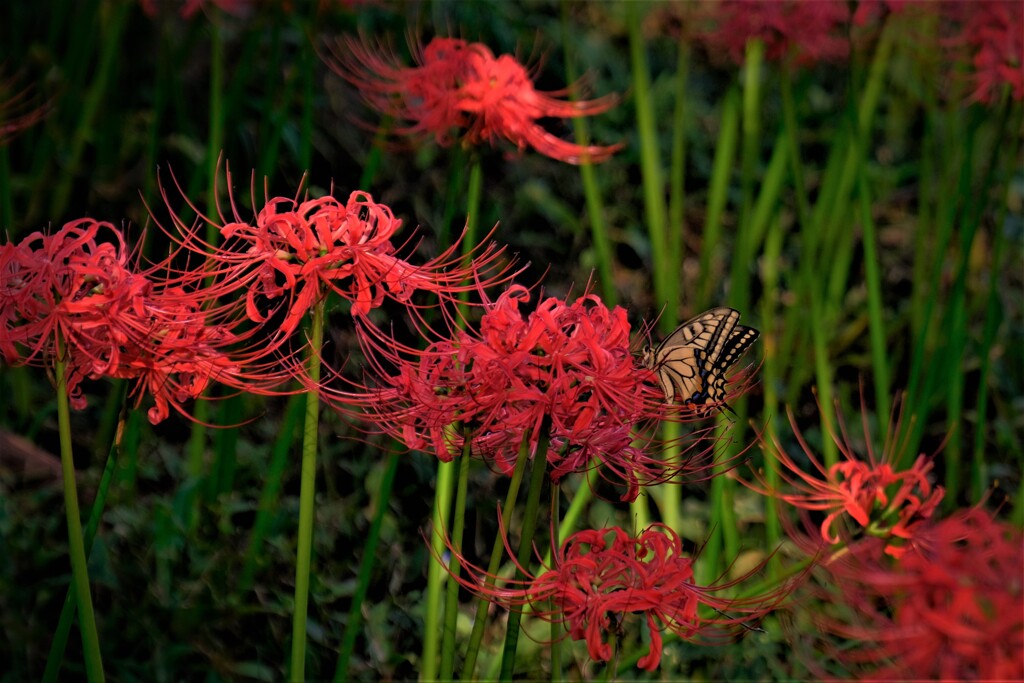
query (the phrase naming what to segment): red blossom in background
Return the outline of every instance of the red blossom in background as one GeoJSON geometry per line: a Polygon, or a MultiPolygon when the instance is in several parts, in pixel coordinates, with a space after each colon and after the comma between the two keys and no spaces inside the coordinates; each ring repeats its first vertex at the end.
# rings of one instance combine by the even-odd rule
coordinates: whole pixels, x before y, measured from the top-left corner
{"type": "MultiPolygon", "coordinates": [[[[809,473],[791,457],[777,440],[765,446],[766,460],[775,459],[769,466],[775,467],[786,486],[783,490],[774,490],[762,473],[755,472],[756,482],[742,482],[757,492],[801,510],[826,514],[820,525],[820,538],[827,544],[834,545],[850,540],[846,525],[853,524],[864,534],[887,539],[886,552],[897,556],[905,550],[906,541],[914,538],[916,531],[934,512],[943,497],[944,489],[940,486],[933,486],[928,478],[933,464],[922,454],[909,469],[899,470],[894,467],[900,455],[895,442],[898,425],[897,419],[883,446],[881,458],[876,457],[864,413],[864,435],[867,446],[867,460],[858,456],[847,433],[838,406],[837,414],[841,435],[830,435],[841,452],[842,460],[827,468],[814,453],[798,429],[792,411],[788,415],[793,432],[814,472],[809,473]]],[[[805,527],[813,525],[805,515],[805,527]]]]}
{"type": "Polygon", "coordinates": [[[5,77],[0,68],[0,145],[5,145],[19,133],[42,120],[50,110],[50,103],[37,101],[34,89],[30,86],[21,86],[18,82],[18,76],[5,77]]]}
{"type": "Polygon", "coordinates": [[[69,397],[76,410],[86,405],[80,386],[83,379],[107,377],[138,380],[138,394],[151,393],[155,403],[148,416],[155,424],[168,416],[171,407],[181,411],[181,402],[199,396],[212,379],[234,385],[246,374],[240,367],[258,359],[260,351],[227,351],[246,339],[232,325],[242,319],[233,309],[212,307],[199,286],[203,273],[178,273],[161,280],[155,274],[167,264],[137,272],[121,233],[110,224],[82,218],[49,235],[35,232],[19,243],[0,246],[0,353],[7,363],[52,366],[59,348],[64,350],[69,397]]]}
{"type": "Polygon", "coordinates": [[[807,66],[822,61],[844,60],[849,52],[849,41],[845,31],[849,16],[848,4],[843,0],[717,0],[706,4],[709,27],[702,32],[701,38],[711,53],[725,53],[736,65],[744,62],[747,42],[759,38],[764,44],[765,60],[778,61],[791,57],[799,64],[807,66]]]}
{"type": "Polygon", "coordinates": [[[835,601],[853,608],[839,616],[818,619],[823,631],[849,639],[853,646],[837,648],[837,656],[866,680],[975,680],[1004,681],[1024,679],[1024,539],[1019,528],[998,521],[982,509],[971,509],[930,524],[916,535],[914,545],[896,560],[881,553],[881,544],[859,547],[827,567],[835,601]]]}
{"type": "Polygon", "coordinates": [[[965,47],[969,52],[972,64],[972,85],[971,100],[991,104],[998,101],[1007,86],[1014,101],[1024,99],[1024,4],[1018,0],[972,0],[955,4],[954,12],[962,22],[961,35],[951,42],[965,47]]]}
{"type": "Polygon", "coordinates": [[[520,446],[526,439],[533,455],[540,431],[549,425],[550,445],[547,455],[553,481],[599,464],[604,477],[627,486],[622,499],[635,499],[641,486],[682,474],[695,478],[708,477],[718,449],[710,427],[690,434],[680,459],[671,461],[646,455],[637,433],[649,423],[663,419],[693,422],[704,415],[691,407],[665,404],[653,374],[630,351],[630,327],[623,308],[608,309],[596,294],[583,296],[571,303],[557,298],[546,298],[527,316],[520,309],[530,298],[525,287],[513,286],[485,306],[478,333],[453,328],[450,337],[434,342],[424,352],[405,348],[372,326],[360,326],[359,335],[368,359],[368,394],[376,396],[368,403],[382,429],[404,441],[410,449],[432,450],[444,461],[462,449],[462,437],[449,427],[457,422],[471,430],[473,453],[507,475],[513,471],[520,446]]]}
{"type": "Polygon", "coordinates": [[[635,537],[618,527],[581,531],[569,537],[557,551],[553,568],[538,575],[519,582],[497,579],[486,582],[487,573],[461,559],[460,563],[467,575],[457,580],[469,590],[511,608],[530,604],[537,617],[567,626],[569,638],[586,641],[590,657],[596,661],[609,661],[614,653],[608,641],[627,614],[642,614],[650,633],[650,650],[637,662],[640,669],[653,670],[659,666],[662,652],[662,632],[671,631],[684,640],[707,645],[730,642],[782,602],[789,588],[784,584],[767,593],[744,598],[727,598],[719,595],[751,577],[754,571],[732,581],[705,586],[696,585],[693,566],[696,559],[684,551],[681,538],[670,528],[656,523],[635,537]],[[715,609],[715,617],[702,616],[698,610],[701,605],[715,609]]]}
{"type": "Polygon", "coordinates": [[[622,146],[581,146],[554,136],[537,123],[542,118],[570,118],[600,114],[616,105],[619,97],[611,95],[593,100],[566,101],[561,99],[568,91],[542,92],[535,88],[529,73],[512,55],[495,56],[487,46],[458,39],[437,37],[424,47],[414,49],[415,66],[405,66],[393,52],[383,46],[372,47],[364,42],[349,39],[339,44],[326,60],[334,71],[358,88],[368,103],[382,113],[409,123],[396,129],[396,133],[418,137],[433,137],[438,144],[448,146],[458,139],[468,146],[505,139],[522,151],[529,146],[547,156],[570,163],[601,162],[611,157],[622,146]]]}

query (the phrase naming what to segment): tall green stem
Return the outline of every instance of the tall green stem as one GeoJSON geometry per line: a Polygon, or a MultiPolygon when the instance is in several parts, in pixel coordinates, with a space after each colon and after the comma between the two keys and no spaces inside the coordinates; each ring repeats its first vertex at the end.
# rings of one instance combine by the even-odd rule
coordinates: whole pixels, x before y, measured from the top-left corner
{"type": "Polygon", "coordinates": [[[441,658],[440,680],[454,680],[455,641],[458,610],[458,597],[460,585],[458,579],[461,567],[459,557],[461,553],[462,540],[465,524],[465,510],[471,448],[471,432],[469,428],[463,427],[463,448],[458,467],[456,498],[450,542],[451,548],[448,570],[449,576],[447,598],[445,609],[441,658]]]}
{"type": "MultiPolygon", "coordinates": [[[[463,666],[462,681],[474,680],[474,670],[486,622],[487,609],[490,603],[483,597],[478,598],[474,622],[463,666]]],[[[524,438],[520,446],[517,460],[510,481],[501,515],[503,529],[508,529],[528,459],[529,447],[529,438],[524,438]]],[[[492,587],[503,556],[504,544],[500,533],[494,541],[485,579],[485,588],[492,587]]]]}
{"type": "Polygon", "coordinates": [[[668,254],[666,235],[666,212],[663,175],[658,150],[658,137],[653,110],[649,75],[645,51],[647,43],[641,32],[639,3],[630,3],[628,7],[628,28],[635,104],[640,145],[641,172],[646,220],[651,248],[654,276],[655,301],[659,304],[666,306],[666,313],[660,320],[662,330],[667,333],[673,329],[678,315],[679,301],[670,298],[672,290],[668,277],[678,277],[676,272],[669,273],[667,260],[668,254]]]}
{"type": "Polygon", "coordinates": [[[58,331],[56,342],[55,375],[56,373],[58,422],[64,495],[69,538],[69,551],[73,577],[73,584],[77,603],[87,677],[91,683],[105,680],[93,607],[90,592],[83,533],[78,502],[71,438],[71,432],[64,342],[58,331]]]}
{"type": "MultiPolygon", "coordinates": [[[[584,158],[579,165],[592,241],[596,255],[601,294],[606,304],[610,307],[617,303],[617,294],[613,274],[613,252],[604,218],[604,208],[593,164],[584,158]]],[[[565,58],[567,83],[573,83],[577,80],[570,49],[573,44],[568,38],[569,33],[568,0],[561,2],[561,23],[565,58]]],[[[586,117],[574,117],[573,122],[575,140],[578,145],[587,146],[590,142],[588,126],[586,117]]],[[[574,91],[569,97],[577,99],[574,91]]]]}
{"type": "MultiPolygon", "coordinates": [[[[537,523],[541,493],[543,488],[547,466],[547,453],[550,436],[550,418],[544,418],[538,437],[532,465],[530,486],[521,529],[520,543],[517,555],[517,561],[520,568],[528,568],[533,548],[533,538],[537,523]]],[[[515,665],[515,659],[522,614],[520,610],[512,609],[509,614],[500,674],[500,681],[511,681],[515,665]]],[[[516,568],[516,580],[525,579],[522,569],[516,568]]]]}
{"type": "MultiPolygon", "coordinates": [[[[113,398],[119,401],[121,408],[117,426],[111,439],[106,462],[84,532],[84,552],[88,558],[98,529],[111,483],[117,468],[118,453],[121,448],[122,436],[126,431],[127,395],[127,381],[120,381],[120,388],[113,398]]],[[[77,604],[77,595],[74,583],[68,588],[58,625],[55,631],[43,676],[44,683],[52,683],[58,680],[59,673],[77,604]]]]}
{"type": "Polygon", "coordinates": [[[312,308],[310,352],[307,370],[311,388],[306,395],[306,411],[303,435],[300,488],[299,517],[292,641],[290,681],[305,681],[306,633],[314,519],[315,483],[318,435],[319,393],[316,387],[320,379],[321,354],[325,311],[325,302],[321,302],[312,308]]]}

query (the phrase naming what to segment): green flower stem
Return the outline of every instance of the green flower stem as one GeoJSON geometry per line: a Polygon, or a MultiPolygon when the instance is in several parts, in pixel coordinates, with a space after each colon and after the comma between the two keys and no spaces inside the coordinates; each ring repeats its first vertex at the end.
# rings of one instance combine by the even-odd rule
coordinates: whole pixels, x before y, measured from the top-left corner
{"type": "Polygon", "coordinates": [[[715,148],[711,179],[708,191],[707,211],[701,244],[700,263],[701,282],[697,310],[710,306],[712,288],[718,279],[712,276],[712,261],[720,239],[722,225],[721,220],[728,198],[729,182],[739,137],[740,92],[734,85],[726,95],[722,104],[719,135],[715,148]]]}
{"type": "Polygon", "coordinates": [[[465,511],[471,449],[471,429],[463,426],[463,446],[458,469],[455,507],[453,513],[450,543],[451,547],[449,558],[447,589],[447,601],[445,606],[442,647],[441,652],[440,680],[454,680],[455,642],[458,611],[458,598],[460,586],[458,579],[461,567],[459,557],[461,550],[465,524],[465,511]]]}
{"type": "Polygon", "coordinates": [[[367,595],[376,558],[376,551],[379,544],[381,527],[388,508],[389,501],[400,458],[398,453],[390,452],[385,471],[381,480],[375,513],[368,532],[357,578],[357,582],[340,647],[338,661],[333,679],[335,683],[340,683],[350,679],[348,668],[357,637],[361,631],[362,617],[362,607],[367,595]]]}
{"type": "MultiPolygon", "coordinates": [[[[127,405],[127,382],[121,380],[118,391],[111,395],[120,399],[120,417],[109,447],[106,463],[102,474],[84,533],[83,548],[87,557],[91,550],[105,506],[107,495],[117,467],[117,454],[121,447],[122,436],[125,432],[127,405]]],[[[61,613],[48,656],[43,678],[44,683],[54,683],[58,678],[73,620],[77,603],[77,595],[74,582],[68,588],[61,613]]]]}
{"type": "Polygon", "coordinates": [[[747,229],[753,204],[754,190],[754,178],[761,140],[760,98],[761,88],[761,75],[764,52],[764,44],[759,38],[747,41],[743,68],[742,97],[742,140],[740,169],[741,179],[740,231],[747,229]]]}
{"type": "MultiPolygon", "coordinates": [[[[519,567],[525,568],[529,566],[533,548],[533,538],[537,525],[541,494],[544,484],[547,467],[547,453],[550,437],[550,418],[545,417],[537,437],[537,445],[534,453],[530,485],[521,530],[517,560],[519,567]]],[[[522,614],[520,610],[512,609],[509,614],[500,673],[499,677],[501,681],[512,681],[522,614]]],[[[517,568],[515,575],[517,580],[525,579],[522,569],[517,568]]]]}
{"type": "MultiPolygon", "coordinates": [[[[672,529],[682,529],[682,488],[680,478],[676,477],[667,482],[668,486],[660,486],[651,490],[651,494],[658,504],[661,520],[672,529]]],[[[664,443],[663,456],[667,463],[677,463],[681,456],[681,445],[679,441],[681,434],[681,428],[678,422],[666,421],[661,424],[661,437],[664,443]]]]}
{"type": "Polygon", "coordinates": [[[294,604],[290,676],[291,681],[305,681],[306,635],[314,517],[316,463],[318,440],[319,391],[315,388],[320,380],[321,360],[320,353],[322,346],[325,311],[325,304],[321,302],[312,308],[310,352],[307,370],[311,388],[306,394],[306,409],[303,436],[300,488],[299,517],[294,604]]]}
{"type": "MultiPolygon", "coordinates": [[[[617,302],[617,293],[613,274],[614,262],[612,247],[604,217],[604,208],[593,164],[584,159],[579,165],[582,185],[597,263],[601,294],[605,303],[612,308],[617,302]]],[[[585,117],[574,117],[573,122],[575,140],[578,145],[586,146],[590,143],[588,122],[585,117]]],[[[572,41],[563,39],[567,83],[575,83],[577,79],[570,49],[572,41]]],[[[569,2],[565,0],[561,3],[561,24],[563,37],[567,38],[569,34],[569,2]]],[[[574,100],[578,97],[575,92],[570,92],[570,98],[574,100]]]]}
{"type": "MultiPolygon", "coordinates": [[[[761,314],[762,342],[764,353],[761,384],[764,397],[764,414],[768,416],[763,428],[762,438],[770,444],[775,442],[775,421],[781,413],[778,389],[782,372],[782,364],[778,351],[778,334],[776,328],[778,317],[776,302],[783,235],[780,217],[777,213],[772,221],[765,242],[762,276],[765,293],[761,301],[761,314]]],[[[772,498],[765,497],[765,508],[766,546],[775,547],[782,541],[782,529],[777,506],[772,498]]],[[[770,457],[765,453],[764,474],[770,490],[778,490],[780,485],[778,469],[766,460],[770,457]]],[[[779,569],[778,558],[773,557],[769,564],[769,575],[774,577],[779,569]]]]}
{"type": "Polygon", "coordinates": [[[801,157],[799,134],[799,127],[792,85],[792,78],[788,69],[780,69],[780,87],[783,115],[784,132],[788,145],[790,172],[796,200],[797,218],[799,225],[804,226],[810,219],[810,210],[804,178],[804,172],[801,157]]]}
{"type": "Polygon", "coordinates": [[[646,219],[650,243],[654,278],[655,301],[666,306],[665,312],[660,319],[660,327],[666,334],[673,329],[678,315],[679,301],[670,297],[673,287],[669,282],[670,278],[678,278],[678,271],[669,271],[666,231],[666,213],[663,174],[658,151],[658,137],[654,116],[649,74],[645,52],[647,42],[643,36],[640,24],[640,3],[629,3],[627,10],[630,55],[640,148],[641,175],[646,219]]]}
{"type": "MultiPolygon", "coordinates": [[[[682,272],[684,250],[685,214],[686,120],[688,99],[687,88],[689,65],[689,49],[684,41],[680,41],[675,78],[675,104],[672,122],[672,136],[667,239],[668,243],[668,261],[671,272],[682,272]]],[[[680,300],[681,277],[669,277],[668,281],[672,288],[669,300],[680,300]]]]}
{"type": "Polygon", "coordinates": [[[58,332],[56,342],[56,354],[55,369],[57,388],[57,409],[64,495],[69,537],[69,552],[72,568],[74,592],[77,603],[87,678],[92,683],[105,680],[93,607],[89,586],[86,556],[78,502],[72,449],[70,420],[64,342],[58,332]]]}
{"type": "Polygon", "coordinates": [[[869,327],[873,376],[872,382],[875,390],[875,412],[881,426],[881,432],[886,433],[890,409],[889,405],[890,379],[887,357],[888,353],[885,322],[883,314],[882,287],[879,263],[876,230],[871,211],[871,198],[866,176],[867,172],[861,155],[862,162],[858,167],[858,189],[862,219],[865,276],[868,295],[869,327]]]}
{"type": "MultiPolygon", "coordinates": [[[[474,680],[474,670],[486,623],[487,610],[490,603],[483,597],[478,597],[473,626],[463,666],[462,681],[474,680]]],[[[524,437],[511,478],[501,514],[503,529],[508,529],[527,463],[529,450],[529,439],[524,437]]],[[[485,584],[486,589],[494,586],[496,575],[499,569],[505,546],[500,532],[495,538],[487,569],[485,584]]]]}
{"type": "Polygon", "coordinates": [[[447,527],[451,505],[457,463],[455,461],[445,462],[439,460],[431,527],[431,559],[428,568],[428,581],[424,621],[424,633],[420,677],[424,682],[437,680],[439,638],[441,619],[441,597],[447,575],[445,568],[440,559],[443,555],[445,548],[442,530],[447,527]]]}
{"type": "Polygon", "coordinates": [[[552,620],[550,624],[550,632],[551,642],[550,647],[551,669],[551,679],[552,683],[557,683],[563,680],[563,656],[564,626],[556,620],[552,620]]]}

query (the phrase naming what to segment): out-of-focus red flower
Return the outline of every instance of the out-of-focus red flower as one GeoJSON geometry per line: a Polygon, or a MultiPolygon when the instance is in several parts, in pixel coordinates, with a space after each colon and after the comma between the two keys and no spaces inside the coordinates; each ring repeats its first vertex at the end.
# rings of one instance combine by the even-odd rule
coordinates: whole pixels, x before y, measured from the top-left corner
{"type": "Polygon", "coordinates": [[[596,294],[583,296],[571,303],[554,297],[542,300],[533,312],[525,316],[520,309],[530,298],[527,289],[515,285],[485,305],[478,333],[459,329],[420,352],[404,349],[375,327],[361,326],[359,334],[368,358],[370,383],[378,387],[368,409],[379,415],[379,425],[414,449],[431,449],[445,461],[461,450],[461,436],[449,428],[456,421],[471,430],[473,453],[505,473],[512,473],[521,443],[529,442],[532,457],[543,425],[549,425],[550,446],[547,456],[553,481],[600,463],[603,476],[626,485],[623,499],[636,499],[641,484],[656,483],[681,473],[693,479],[708,475],[717,450],[709,428],[691,434],[680,458],[672,462],[646,454],[637,434],[649,423],[661,419],[695,421],[705,414],[689,406],[666,405],[654,376],[630,351],[630,326],[623,308],[608,309],[596,294]]]}
{"type": "Polygon", "coordinates": [[[659,666],[662,652],[662,632],[669,631],[688,641],[707,645],[728,642],[780,604],[789,588],[784,584],[767,593],[740,599],[719,596],[752,576],[754,571],[736,580],[705,586],[696,585],[693,566],[696,559],[684,551],[680,537],[670,528],[656,523],[635,537],[618,527],[581,531],[569,537],[558,550],[553,568],[534,577],[524,570],[527,579],[520,582],[488,579],[486,572],[464,561],[459,562],[466,574],[457,579],[470,590],[490,600],[513,608],[530,603],[536,615],[550,622],[564,624],[572,640],[586,640],[589,656],[596,661],[609,661],[614,653],[608,641],[628,614],[642,614],[650,632],[650,650],[637,662],[640,669],[653,670],[659,666]],[[697,611],[701,604],[714,609],[715,617],[704,616],[697,611]]]}
{"type": "Polygon", "coordinates": [[[705,5],[711,27],[702,33],[702,39],[712,53],[725,52],[735,64],[743,64],[747,42],[759,38],[764,44],[764,58],[774,62],[793,57],[799,65],[811,65],[818,62],[845,59],[849,52],[849,41],[844,29],[850,17],[848,5],[844,0],[716,0],[705,5]]]}
{"type": "MultiPolygon", "coordinates": [[[[138,272],[120,231],[110,224],[82,218],[49,235],[35,232],[19,243],[0,246],[0,354],[7,363],[53,366],[59,348],[67,365],[67,384],[71,405],[79,410],[87,404],[79,386],[84,378],[122,378],[138,380],[138,395],[152,394],[155,404],[148,414],[154,424],[167,417],[171,407],[181,411],[181,402],[200,395],[212,379],[237,386],[246,373],[240,366],[256,363],[262,351],[238,349],[247,336],[236,331],[240,309],[213,306],[200,286],[204,272],[178,273],[162,280],[155,277],[166,264],[138,272]]],[[[287,376],[270,374],[263,379],[274,384],[284,381],[287,376]]]]}
{"type": "Polygon", "coordinates": [[[348,40],[338,46],[327,60],[332,69],[359,89],[366,101],[380,112],[409,123],[396,129],[399,134],[434,138],[437,143],[447,147],[457,139],[470,146],[505,138],[521,151],[530,146],[546,156],[570,163],[601,162],[611,157],[622,146],[581,146],[554,136],[537,123],[542,118],[570,118],[600,114],[618,103],[618,96],[610,95],[593,100],[568,101],[561,99],[567,91],[543,92],[536,90],[526,68],[510,55],[495,56],[487,46],[458,39],[437,37],[424,47],[414,49],[415,66],[405,66],[393,52],[382,46],[375,47],[356,40],[348,40]]]}
{"type": "Polygon", "coordinates": [[[20,132],[36,124],[46,116],[50,109],[50,103],[45,101],[39,101],[33,88],[19,84],[17,75],[6,77],[2,71],[2,64],[0,64],[0,145],[5,145],[20,132]]]}
{"type": "Polygon", "coordinates": [[[1019,528],[998,521],[982,509],[971,509],[930,524],[916,535],[913,546],[897,560],[880,553],[880,547],[860,547],[829,566],[829,583],[837,588],[839,602],[854,609],[839,616],[818,620],[824,630],[851,640],[852,647],[840,647],[836,654],[865,680],[972,680],[1001,681],[1024,680],[1024,539],[1019,528]]]}
{"type": "Polygon", "coordinates": [[[953,9],[963,22],[961,36],[951,42],[964,45],[970,53],[973,67],[971,100],[992,104],[1000,99],[1004,88],[1008,87],[1014,100],[1021,100],[1024,96],[1024,4],[1018,0],[973,0],[959,3],[953,9]]]}
{"type": "Polygon", "coordinates": [[[507,265],[501,265],[502,251],[489,244],[466,257],[459,254],[460,241],[452,245],[435,258],[419,266],[400,257],[391,239],[402,224],[387,206],[377,202],[366,192],[354,191],[344,203],[331,196],[309,199],[277,197],[264,201],[252,225],[242,220],[232,200],[230,217],[202,217],[220,231],[224,243],[214,246],[200,241],[193,227],[184,225],[170,212],[177,231],[166,231],[184,247],[210,259],[209,275],[217,282],[210,288],[220,297],[244,293],[248,318],[260,324],[268,321],[272,312],[282,307],[286,315],[272,336],[279,341],[296,331],[303,315],[332,291],[350,302],[353,316],[365,316],[387,296],[411,306],[411,296],[418,291],[430,292],[447,301],[480,283],[495,284],[508,277],[507,265]]]}
{"type": "Polygon", "coordinates": [[[808,472],[790,456],[777,440],[765,446],[766,460],[775,459],[768,466],[775,467],[786,486],[781,490],[773,490],[762,473],[755,472],[756,482],[742,482],[756,491],[801,510],[826,514],[820,525],[820,536],[826,544],[835,545],[850,540],[849,531],[842,534],[838,528],[849,529],[843,525],[855,524],[864,535],[887,539],[886,552],[897,556],[905,550],[906,542],[933,513],[943,497],[944,488],[932,485],[928,477],[933,464],[922,454],[909,469],[897,470],[894,465],[901,454],[895,442],[896,420],[883,446],[880,459],[873,451],[866,413],[863,420],[867,459],[857,456],[848,435],[840,412],[837,408],[840,434],[830,434],[840,451],[842,459],[828,468],[820,461],[799,431],[791,410],[789,417],[794,434],[813,471],[808,472]]]}

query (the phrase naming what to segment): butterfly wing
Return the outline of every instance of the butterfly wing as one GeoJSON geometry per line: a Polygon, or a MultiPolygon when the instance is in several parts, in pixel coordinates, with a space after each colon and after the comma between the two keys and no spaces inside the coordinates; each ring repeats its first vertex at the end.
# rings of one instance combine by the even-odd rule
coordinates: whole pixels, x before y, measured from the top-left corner
{"type": "Polygon", "coordinates": [[[725,396],[725,373],[760,335],[756,329],[738,324],[740,312],[726,307],[717,307],[705,312],[681,325],[646,358],[647,366],[658,373],[658,378],[667,402],[672,403],[678,395],[684,404],[704,404],[709,400],[719,403],[725,396]]]}
{"type": "Polygon", "coordinates": [[[668,337],[660,343],[653,353],[648,356],[646,365],[657,373],[667,403],[672,403],[677,395],[686,403],[699,401],[704,394],[704,379],[702,353],[709,348],[720,346],[719,338],[728,338],[739,317],[738,311],[724,307],[717,307],[701,314],[682,324],[668,337]]]}
{"type": "Polygon", "coordinates": [[[704,380],[705,391],[704,400],[709,400],[716,403],[724,402],[726,394],[725,384],[727,370],[734,365],[759,336],[759,331],[748,326],[736,325],[727,339],[721,346],[716,356],[709,355],[705,358],[701,372],[704,380]]]}

